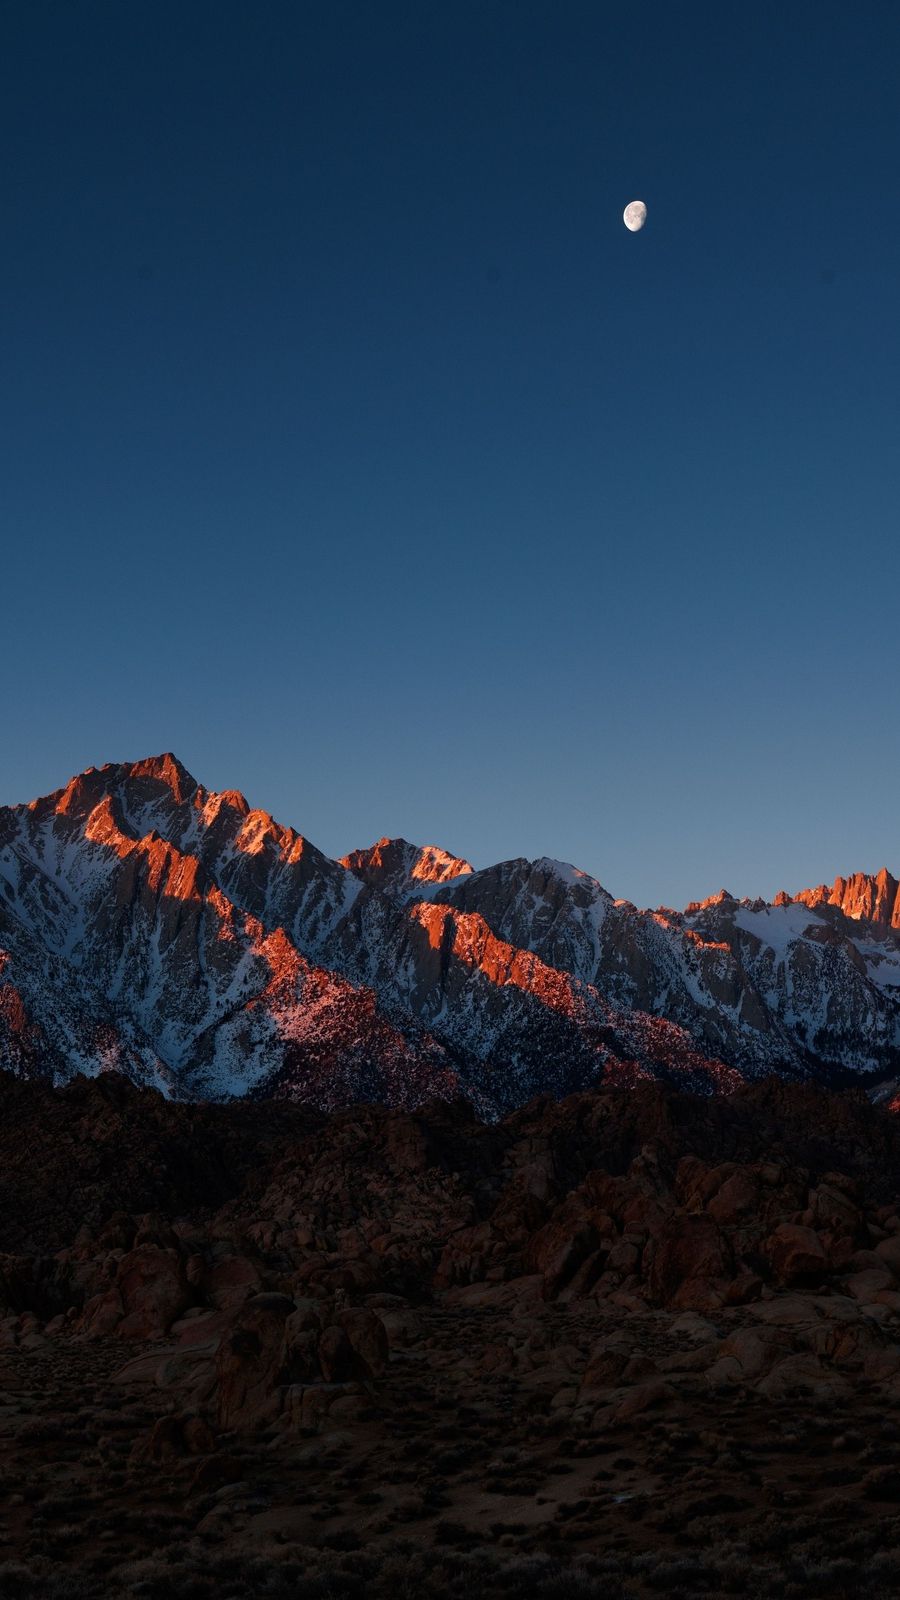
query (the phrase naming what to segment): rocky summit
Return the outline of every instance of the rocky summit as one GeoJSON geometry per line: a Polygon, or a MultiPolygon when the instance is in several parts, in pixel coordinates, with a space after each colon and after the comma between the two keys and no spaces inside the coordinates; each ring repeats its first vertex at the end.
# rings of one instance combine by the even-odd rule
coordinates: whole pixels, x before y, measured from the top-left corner
{"type": "Polygon", "coordinates": [[[887,872],[838,879],[834,885],[762,902],[733,899],[726,891],[681,911],[644,911],[611,896],[586,873],[553,859],[510,860],[481,871],[441,848],[385,839],[336,861],[233,791],[208,792],[171,755],[88,770],[45,799],[0,809],[0,1066],[20,1077],[55,1081],[114,1070],[177,1099],[279,1098],[331,1109],[363,1101],[410,1109],[429,1099],[466,1098],[483,1117],[500,1117],[540,1092],[560,1096],[598,1084],[660,1079],[706,1093],[771,1073],[839,1085],[857,1079],[889,1096],[900,1068],[900,919],[897,883],[887,872]]]}
{"type": "Polygon", "coordinates": [[[652,1596],[895,1597],[900,1578],[900,1121],[862,1094],[768,1080],[724,1096],[693,1096],[653,1082],[539,1100],[497,1122],[480,1121],[466,1101],[433,1102],[414,1113],[369,1106],[325,1115],[310,1107],[271,1102],[222,1106],[176,1103],[113,1074],[57,1088],[0,1075],[0,1587],[4,1600],[205,1600],[388,1599],[647,1600],[652,1596]]]}

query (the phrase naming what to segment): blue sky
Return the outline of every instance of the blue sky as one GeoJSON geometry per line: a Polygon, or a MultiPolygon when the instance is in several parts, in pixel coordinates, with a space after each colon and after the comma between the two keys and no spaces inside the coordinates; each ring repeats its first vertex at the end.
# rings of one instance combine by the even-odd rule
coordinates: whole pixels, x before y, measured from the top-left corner
{"type": "Polygon", "coordinates": [[[680,904],[720,888],[768,895],[855,869],[900,868],[897,627],[900,373],[900,12],[894,3],[545,3],[358,4],[34,3],[1,16],[0,527],[2,574],[0,800],[29,799],[87,765],[173,749],[208,787],[236,787],[335,854],[388,833],[441,843],[481,865],[504,856],[549,854],[572,860],[639,904],[680,904]],[[620,213],[637,196],[650,208],[645,231],[630,236],[620,213]]]}

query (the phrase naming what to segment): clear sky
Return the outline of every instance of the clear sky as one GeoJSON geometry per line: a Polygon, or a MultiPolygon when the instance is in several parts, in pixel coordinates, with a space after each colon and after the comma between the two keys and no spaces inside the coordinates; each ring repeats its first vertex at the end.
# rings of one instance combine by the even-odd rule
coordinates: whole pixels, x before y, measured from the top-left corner
{"type": "Polygon", "coordinates": [[[0,11],[0,669],[3,687],[0,801],[30,799],[88,765],[172,749],[208,787],[236,787],[335,855],[386,833],[440,843],[480,864],[518,854],[565,857],[639,904],[680,904],[720,888],[768,895],[855,869],[900,868],[897,603],[900,572],[900,9],[895,0],[684,0],[449,0],[441,2],[32,0],[0,11]],[[649,205],[644,232],[628,234],[620,214],[633,197],[649,205]]]}

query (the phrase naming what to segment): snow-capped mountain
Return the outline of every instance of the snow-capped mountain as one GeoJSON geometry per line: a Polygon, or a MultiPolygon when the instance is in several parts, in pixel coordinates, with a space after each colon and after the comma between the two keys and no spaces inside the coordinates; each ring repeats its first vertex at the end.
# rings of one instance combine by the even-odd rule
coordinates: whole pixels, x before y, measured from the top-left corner
{"type": "Polygon", "coordinates": [[[354,851],[340,859],[340,863],[365,883],[380,890],[391,897],[407,901],[429,897],[433,888],[472,874],[473,869],[469,863],[453,856],[435,846],[418,847],[403,839],[382,838],[369,848],[354,851]]]}
{"type": "Polygon", "coordinates": [[[544,860],[508,862],[438,890],[435,899],[463,906],[479,904],[488,923],[501,935],[595,986],[612,1004],[664,1016],[686,1028],[700,1050],[721,1058],[748,1076],[771,1070],[787,1073],[887,1072],[896,1068],[900,1046],[900,930],[854,915],[804,892],[792,900],[783,894],[776,904],[735,900],[725,891],[680,913],[669,910],[640,911],[627,901],[615,901],[592,879],[570,867],[544,860]]]}
{"type": "Polygon", "coordinates": [[[279,1094],[329,1107],[366,1098],[402,1105],[465,1094],[484,1112],[507,1111],[540,1092],[565,1093],[606,1077],[665,1076],[695,1087],[719,1088],[770,1071],[843,1080],[849,1072],[887,1080],[900,1071],[900,918],[896,880],[859,876],[768,905],[720,895],[681,912],[640,910],[611,896],[590,876],[553,859],[507,861],[482,872],[439,848],[386,839],[335,861],[232,791],[208,792],[170,754],[152,760],[90,769],[44,800],[0,809],[0,1065],[23,1075],[69,1076],[115,1069],[184,1099],[279,1094]]]}

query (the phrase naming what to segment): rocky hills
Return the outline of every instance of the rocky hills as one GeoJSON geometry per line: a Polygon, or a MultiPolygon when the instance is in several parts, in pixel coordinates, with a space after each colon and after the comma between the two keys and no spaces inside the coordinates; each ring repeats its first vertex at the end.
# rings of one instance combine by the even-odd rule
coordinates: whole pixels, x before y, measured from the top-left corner
{"type": "Polygon", "coordinates": [[[305,1105],[177,1103],[112,1074],[59,1087],[0,1077],[0,1591],[8,1600],[270,1598],[506,1597],[510,1600],[649,1600],[649,1596],[895,1596],[900,1577],[900,1121],[862,1095],[771,1080],[700,1098],[651,1082],[535,1101],[500,1121],[482,1122],[465,1101],[432,1102],[414,1113],[366,1105],[327,1115],[305,1105]]]}

